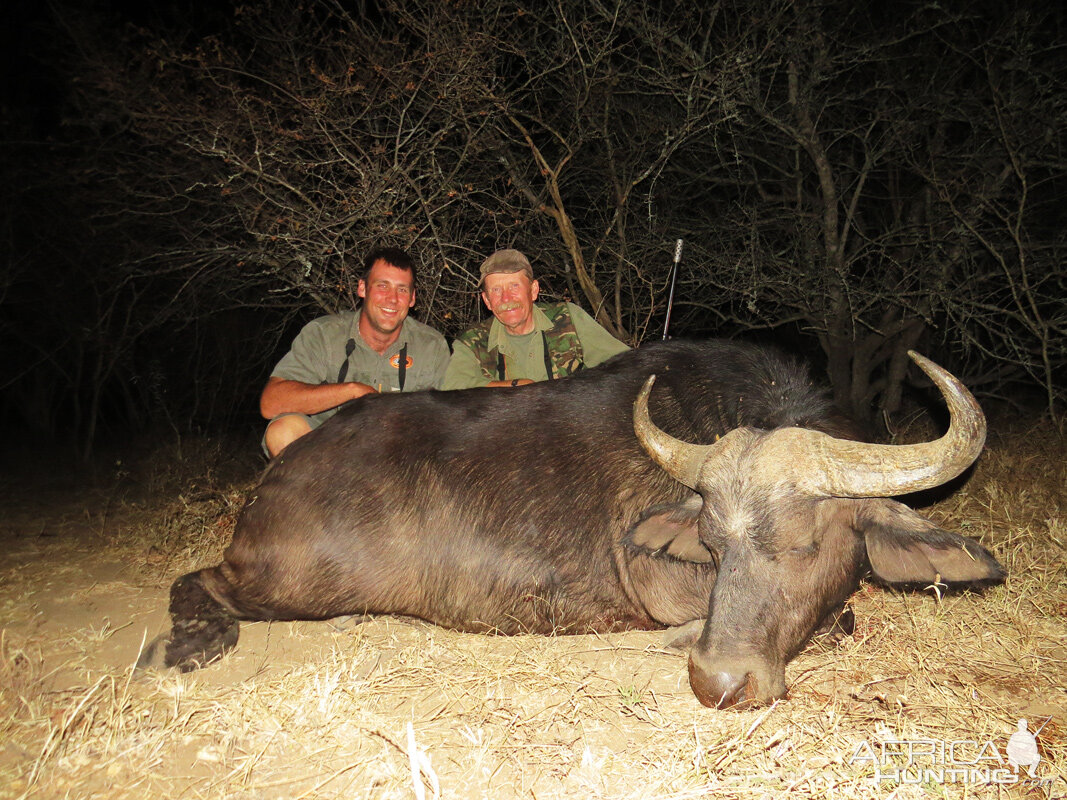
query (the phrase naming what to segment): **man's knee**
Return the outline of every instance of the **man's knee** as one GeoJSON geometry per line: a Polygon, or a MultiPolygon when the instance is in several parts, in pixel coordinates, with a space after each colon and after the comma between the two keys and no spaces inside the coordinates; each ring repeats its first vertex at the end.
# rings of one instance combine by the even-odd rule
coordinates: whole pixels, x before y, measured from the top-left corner
{"type": "Polygon", "coordinates": [[[288,414],[277,417],[268,424],[264,437],[264,446],[269,456],[274,457],[291,443],[311,431],[311,425],[305,416],[298,414],[288,414]]]}

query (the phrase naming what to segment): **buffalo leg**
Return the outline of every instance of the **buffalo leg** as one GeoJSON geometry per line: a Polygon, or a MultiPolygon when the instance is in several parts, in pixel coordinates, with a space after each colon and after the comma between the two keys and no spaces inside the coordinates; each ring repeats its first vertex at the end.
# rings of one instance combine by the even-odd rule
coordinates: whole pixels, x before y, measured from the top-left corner
{"type": "Polygon", "coordinates": [[[172,620],[172,629],[170,637],[166,644],[164,663],[165,667],[177,667],[182,673],[195,670],[218,658],[236,645],[239,633],[239,622],[207,592],[203,584],[200,572],[193,572],[178,578],[171,587],[170,612],[172,620]]]}
{"type": "Polygon", "coordinates": [[[845,638],[853,635],[855,628],[855,614],[850,606],[842,604],[826,615],[812,635],[811,642],[823,647],[833,647],[839,645],[845,638]]]}

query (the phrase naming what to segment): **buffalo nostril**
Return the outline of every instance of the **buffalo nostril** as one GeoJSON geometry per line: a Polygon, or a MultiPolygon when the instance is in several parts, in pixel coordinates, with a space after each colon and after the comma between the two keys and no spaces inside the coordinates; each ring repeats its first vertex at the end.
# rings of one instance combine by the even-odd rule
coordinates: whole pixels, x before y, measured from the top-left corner
{"type": "Polygon", "coordinates": [[[744,676],[738,676],[725,673],[716,673],[712,678],[712,689],[711,696],[717,698],[716,707],[725,708],[733,705],[742,700],[746,681],[744,676]]]}
{"type": "Polygon", "coordinates": [[[754,681],[750,673],[734,674],[724,671],[706,672],[697,667],[690,659],[689,672],[691,688],[701,703],[707,706],[720,709],[735,706],[746,706],[755,700],[755,690],[754,681]]]}

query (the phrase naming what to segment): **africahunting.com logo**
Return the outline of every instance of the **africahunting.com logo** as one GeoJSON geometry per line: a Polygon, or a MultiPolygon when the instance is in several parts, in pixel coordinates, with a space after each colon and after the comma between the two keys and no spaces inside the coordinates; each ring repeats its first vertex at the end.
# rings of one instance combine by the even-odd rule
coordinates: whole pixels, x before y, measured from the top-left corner
{"type": "Polygon", "coordinates": [[[1035,786],[1051,788],[1054,778],[1037,776],[1041,759],[1036,739],[1052,717],[1048,717],[1035,731],[1030,732],[1027,719],[1019,719],[1016,732],[1010,736],[1002,752],[993,741],[880,738],[876,742],[860,741],[848,762],[858,767],[874,766],[871,782],[878,784],[963,784],[985,785],[990,784],[1035,786]]]}

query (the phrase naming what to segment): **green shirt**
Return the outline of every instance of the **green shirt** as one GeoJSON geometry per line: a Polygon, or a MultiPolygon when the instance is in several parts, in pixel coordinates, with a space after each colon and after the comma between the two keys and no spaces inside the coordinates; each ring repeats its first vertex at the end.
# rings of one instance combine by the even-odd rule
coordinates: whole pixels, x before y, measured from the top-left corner
{"type": "MultiPolygon", "coordinates": [[[[294,341],[290,350],[276,365],[270,376],[314,385],[339,382],[339,374],[346,360],[346,346],[350,340],[355,343],[343,381],[365,383],[380,392],[399,392],[399,352],[406,346],[407,365],[405,370],[403,391],[408,392],[441,387],[449,357],[449,350],[445,338],[436,330],[410,317],[404,320],[398,338],[383,354],[379,354],[364,341],[358,330],[360,309],[317,318],[305,325],[294,341]]],[[[335,413],[336,409],[330,409],[310,416],[314,428],[335,413]]]]}
{"type": "MultiPolygon", "coordinates": [[[[552,329],[552,324],[541,308],[535,305],[533,311],[535,327],[531,333],[517,336],[511,335],[497,319],[492,321],[489,336],[489,348],[496,348],[505,358],[507,380],[527,378],[534,381],[548,380],[545,364],[542,332],[552,329]]],[[[567,309],[582,347],[583,361],[586,367],[592,367],[629,348],[609,333],[586,312],[573,303],[567,303],[567,309]]],[[[456,339],[444,379],[443,388],[447,390],[485,386],[491,381],[484,374],[476,356],[469,346],[456,339]]]]}

